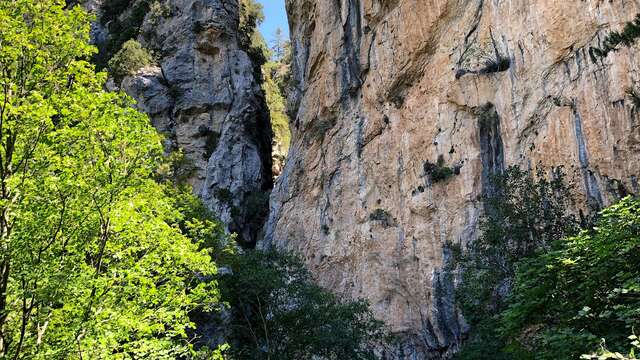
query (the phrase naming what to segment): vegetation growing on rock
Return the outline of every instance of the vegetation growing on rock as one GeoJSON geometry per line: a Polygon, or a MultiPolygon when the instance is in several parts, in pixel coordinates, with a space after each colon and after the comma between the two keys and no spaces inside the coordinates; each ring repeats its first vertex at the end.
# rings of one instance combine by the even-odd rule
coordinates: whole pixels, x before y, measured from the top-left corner
{"type": "Polygon", "coordinates": [[[429,176],[432,183],[436,183],[443,182],[451,178],[459,173],[460,169],[459,167],[450,167],[445,165],[445,161],[443,156],[441,154],[435,164],[429,161],[425,161],[423,167],[425,175],[429,176]]]}
{"type": "Polygon", "coordinates": [[[147,49],[143,48],[141,44],[135,40],[128,40],[123,44],[121,49],[112,57],[108,64],[109,69],[112,75],[117,79],[121,79],[128,75],[132,75],[141,68],[148,66],[154,63],[153,57],[147,49]]]}
{"type": "MultiPolygon", "coordinates": [[[[535,177],[516,168],[509,168],[506,173],[494,178],[495,193],[486,200],[487,214],[482,224],[483,235],[468,250],[458,255],[460,269],[464,271],[464,281],[457,291],[457,298],[472,327],[472,335],[456,358],[461,359],[484,359],[487,353],[495,354],[495,359],[573,359],[596,350],[601,339],[605,339],[608,350],[624,353],[629,350],[628,338],[640,322],[640,268],[636,260],[640,244],[640,202],[635,198],[629,197],[603,211],[595,226],[578,233],[578,221],[570,214],[572,203],[562,173],[556,172],[551,180],[545,180],[544,174],[539,172],[535,177]]],[[[606,356],[607,351],[601,350],[601,355],[606,356]]]]}
{"type": "Polygon", "coordinates": [[[575,236],[557,239],[550,245],[550,249],[520,262],[508,308],[501,315],[501,333],[511,348],[520,347],[534,354],[536,359],[562,359],[577,358],[597,347],[602,338],[610,350],[624,353],[630,349],[628,338],[640,324],[640,263],[637,258],[640,248],[640,200],[629,197],[600,212],[600,218],[592,229],[588,229],[575,236]],[[520,336],[526,332],[529,338],[525,340],[520,336]]]}
{"type": "Polygon", "coordinates": [[[95,55],[94,59],[99,69],[106,67],[110,58],[119,51],[125,42],[132,39],[136,39],[139,33],[145,17],[150,10],[152,4],[151,0],[105,0],[101,6],[101,21],[102,25],[106,26],[109,32],[109,37],[103,48],[99,53],[95,55]]]}
{"type": "Polygon", "coordinates": [[[596,61],[596,57],[606,57],[611,52],[617,51],[621,45],[627,47],[633,46],[640,36],[640,14],[638,14],[634,20],[626,23],[622,31],[611,31],[605,38],[601,47],[590,47],[590,53],[591,57],[594,62],[596,61]]]}

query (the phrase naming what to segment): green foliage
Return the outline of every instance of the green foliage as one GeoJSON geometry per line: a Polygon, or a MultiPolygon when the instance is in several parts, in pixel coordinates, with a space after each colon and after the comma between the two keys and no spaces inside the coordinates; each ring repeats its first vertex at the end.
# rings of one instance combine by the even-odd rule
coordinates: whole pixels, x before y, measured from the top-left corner
{"type": "Polygon", "coordinates": [[[106,67],[111,57],[120,50],[124,43],[129,40],[137,38],[146,15],[151,11],[151,0],[107,0],[102,3],[101,12],[101,24],[108,25],[109,35],[109,40],[100,51],[94,59],[99,69],[106,67]]]}
{"type": "Polygon", "coordinates": [[[317,358],[330,359],[376,359],[372,346],[383,343],[387,337],[383,324],[374,319],[366,301],[340,301],[335,295],[314,285],[309,274],[298,259],[291,255],[274,252],[262,252],[252,251],[236,259],[231,265],[232,273],[221,277],[220,284],[226,301],[232,304],[233,320],[233,336],[237,344],[231,348],[235,359],[265,359],[300,360],[317,358]]]}
{"type": "Polygon", "coordinates": [[[635,334],[628,337],[631,342],[631,349],[628,354],[629,355],[624,355],[619,352],[613,352],[609,351],[606,347],[606,343],[603,341],[600,347],[600,350],[596,353],[582,355],[580,358],[590,360],[608,360],[612,359],[629,360],[637,360],[636,352],[640,353],[640,342],[637,336],[635,334]]]}
{"type": "Polygon", "coordinates": [[[267,103],[270,113],[271,123],[274,136],[274,140],[280,152],[286,154],[289,148],[291,137],[291,133],[289,125],[289,119],[286,113],[285,102],[283,95],[285,85],[283,83],[289,75],[289,69],[288,65],[279,62],[271,61],[263,65],[263,77],[264,81],[262,86],[266,96],[267,103]]]}
{"type": "Polygon", "coordinates": [[[219,224],[192,217],[194,200],[170,196],[169,184],[162,185],[152,179],[163,151],[159,137],[145,116],[131,107],[133,101],[124,95],[104,92],[105,73],[96,74],[87,60],[96,50],[88,45],[89,17],[78,7],[66,10],[63,0],[17,0],[0,4],[0,132],[0,358],[60,359],[79,358],[142,358],[165,359],[194,355],[189,314],[193,310],[210,311],[218,304],[219,294],[213,276],[217,270],[205,245],[222,236],[219,224]]]}
{"type": "Polygon", "coordinates": [[[152,24],[155,25],[159,22],[160,19],[165,18],[171,15],[171,9],[168,4],[157,0],[150,4],[149,9],[149,19],[152,24]]]}
{"type": "Polygon", "coordinates": [[[101,8],[102,15],[101,20],[101,24],[105,25],[109,22],[114,20],[118,18],[129,6],[132,2],[132,0],[107,0],[102,3],[101,8]]]}
{"type": "MultiPolygon", "coordinates": [[[[601,212],[600,218],[593,229],[576,234],[577,222],[567,212],[568,189],[564,186],[561,174],[556,174],[553,181],[547,181],[539,174],[535,177],[511,167],[505,174],[494,179],[496,194],[487,199],[487,215],[482,224],[483,235],[461,258],[458,265],[464,270],[464,281],[457,294],[459,302],[473,329],[471,338],[458,355],[457,359],[484,359],[488,352],[496,359],[575,359],[597,347],[600,338],[608,345],[595,354],[581,356],[586,359],[631,359],[635,357],[633,349],[628,356],[620,355],[628,352],[628,336],[640,323],[640,262],[636,261],[640,248],[640,199],[628,197],[601,212]]],[[[637,347],[637,339],[633,338],[632,345],[637,347]]]]}
{"type": "Polygon", "coordinates": [[[213,131],[209,130],[204,134],[205,138],[205,152],[203,156],[204,159],[208,161],[208,160],[214,152],[218,146],[220,137],[220,133],[213,131]]]}
{"type": "Polygon", "coordinates": [[[247,197],[245,201],[246,203],[244,207],[247,211],[247,217],[250,219],[256,219],[256,225],[259,226],[259,222],[266,218],[268,214],[269,210],[269,201],[270,191],[255,191],[250,193],[247,197]]]}
{"type": "Polygon", "coordinates": [[[264,21],[264,13],[262,5],[254,0],[240,0],[239,42],[241,48],[247,52],[255,67],[254,71],[256,79],[260,79],[261,73],[260,67],[266,62],[269,55],[269,50],[266,42],[258,30],[258,26],[264,21]]]}
{"type": "Polygon", "coordinates": [[[215,192],[215,197],[220,201],[226,203],[231,204],[233,200],[233,195],[231,191],[227,188],[217,188],[215,192]]]}
{"type": "Polygon", "coordinates": [[[459,169],[453,168],[444,165],[444,156],[439,156],[436,164],[432,163],[429,161],[425,161],[424,165],[424,169],[425,175],[429,176],[433,184],[434,183],[443,182],[451,178],[458,173],[459,169]]]}
{"type": "Polygon", "coordinates": [[[179,149],[170,153],[163,157],[155,170],[155,177],[158,182],[165,183],[173,183],[177,185],[186,183],[195,170],[193,162],[186,158],[183,151],[179,149]]]}
{"type": "Polygon", "coordinates": [[[122,47],[111,59],[108,64],[111,73],[115,78],[120,80],[126,76],[135,74],[135,72],[144,67],[154,63],[153,57],[147,49],[143,48],[141,44],[135,40],[129,40],[124,43],[122,47]]]}
{"type": "MultiPolygon", "coordinates": [[[[481,359],[483,355],[489,352],[499,354],[505,359],[514,358],[527,358],[522,356],[512,357],[508,354],[500,354],[500,350],[507,345],[497,332],[498,315],[506,306],[505,300],[511,289],[519,261],[547,248],[555,240],[574,233],[577,228],[577,223],[573,216],[567,215],[570,198],[569,189],[565,184],[563,172],[555,172],[553,180],[547,180],[543,173],[539,172],[536,177],[515,167],[511,167],[502,174],[494,176],[491,180],[494,190],[485,197],[486,214],[481,223],[482,234],[457,261],[457,265],[464,271],[464,280],[456,294],[457,300],[472,328],[472,336],[458,356],[459,359],[481,359]]],[[[519,346],[512,346],[511,352],[517,353],[521,350],[519,346]]]]}
{"type": "Polygon", "coordinates": [[[611,52],[617,51],[621,45],[626,47],[630,47],[635,44],[635,43],[640,36],[640,14],[638,14],[634,20],[625,24],[625,26],[621,32],[615,31],[611,31],[605,38],[602,47],[598,48],[594,47],[590,47],[590,54],[593,61],[595,62],[598,57],[606,57],[611,52]]]}
{"type": "Polygon", "coordinates": [[[529,346],[539,359],[577,358],[595,347],[599,338],[606,339],[608,348],[624,353],[627,345],[627,335],[640,324],[640,263],[637,258],[640,251],[640,199],[629,197],[603,211],[593,231],[584,231],[576,236],[557,241],[551,251],[526,260],[520,265],[510,306],[502,315],[502,332],[507,336],[520,334],[535,325],[538,329],[533,335],[534,340],[529,346]]]}

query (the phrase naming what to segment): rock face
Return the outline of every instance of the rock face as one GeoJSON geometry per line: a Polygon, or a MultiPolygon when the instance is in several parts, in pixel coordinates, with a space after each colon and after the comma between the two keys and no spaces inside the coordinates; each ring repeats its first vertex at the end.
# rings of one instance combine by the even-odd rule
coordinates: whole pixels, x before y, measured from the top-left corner
{"type": "Polygon", "coordinates": [[[640,11],[637,1],[415,0],[339,0],[333,1],[287,0],[294,53],[293,76],[297,90],[289,96],[293,137],[287,163],[273,193],[265,245],[298,250],[323,285],[349,296],[369,298],[378,316],[404,337],[400,347],[386,354],[393,359],[446,359],[462,341],[468,328],[452,300],[456,277],[441,270],[448,259],[447,243],[466,244],[478,237],[478,220],[482,213],[481,195],[491,189],[487,177],[511,164],[530,169],[562,167],[576,188],[579,208],[586,212],[608,204],[626,193],[637,193],[640,170],[640,116],[625,90],[640,82],[638,48],[622,49],[603,58],[592,58],[589,48],[599,46],[610,29],[618,29],[640,11]],[[453,177],[436,182],[424,166],[439,162],[456,170],[453,177]]]}
{"type": "MultiPolygon", "coordinates": [[[[194,190],[233,232],[237,232],[242,243],[249,246],[257,240],[268,211],[268,195],[272,186],[271,163],[271,128],[263,94],[254,72],[254,65],[248,55],[239,45],[239,6],[237,0],[165,0],[152,2],[150,9],[144,16],[137,39],[145,48],[152,50],[158,60],[156,65],[143,68],[134,75],[124,78],[119,86],[136,100],[140,109],[149,115],[154,125],[167,136],[167,150],[182,149],[186,159],[187,178],[194,190]]],[[[92,34],[99,47],[116,37],[110,23],[102,24],[98,21],[92,34]]],[[[119,17],[122,23],[130,22],[144,0],[132,0],[119,17]]],[[[92,0],[89,6],[97,11],[100,19],[100,3],[92,0]]]]}

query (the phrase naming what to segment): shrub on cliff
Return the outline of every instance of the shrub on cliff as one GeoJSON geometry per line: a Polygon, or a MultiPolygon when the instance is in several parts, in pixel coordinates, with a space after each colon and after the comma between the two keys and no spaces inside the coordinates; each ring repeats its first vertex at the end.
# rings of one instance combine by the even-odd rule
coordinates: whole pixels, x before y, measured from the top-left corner
{"type": "Polygon", "coordinates": [[[251,59],[254,66],[254,75],[256,79],[261,79],[261,66],[267,61],[269,50],[266,42],[258,30],[258,26],[265,20],[263,6],[255,0],[239,0],[240,7],[238,37],[240,47],[245,50],[251,59]]]}
{"type": "Polygon", "coordinates": [[[101,24],[108,28],[109,34],[106,43],[101,44],[100,53],[96,54],[93,59],[99,69],[105,68],[108,64],[109,59],[119,50],[126,41],[137,38],[140,32],[141,27],[147,14],[154,16],[155,12],[151,12],[151,6],[158,1],[150,2],[153,0],[105,0],[101,2],[100,17],[101,24]]]}
{"type": "Polygon", "coordinates": [[[367,303],[361,300],[351,301],[341,301],[336,295],[315,285],[300,260],[289,254],[280,254],[274,251],[265,252],[251,251],[243,256],[233,259],[230,265],[231,273],[220,278],[222,297],[231,304],[233,316],[232,328],[233,340],[231,351],[235,358],[257,360],[262,359],[301,360],[318,358],[327,359],[376,359],[374,346],[379,345],[388,338],[383,324],[375,319],[367,303]]]}
{"type": "Polygon", "coordinates": [[[109,69],[112,75],[117,79],[121,79],[128,75],[133,75],[135,72],[144,67],[154,63],[154,59],[150,52],[146,49],[138,42],[135,40],[129,40],[124,43],[122,47],[112,58],[109,62],[109,69]]]}
{"type": "Polygon", "coordinates": [[[274,61],[269,61],[263,67],[263,88],[270,113],[271,122],[275,144],[279,151],[285,154],[288,152],[291,138],[291,132],[289,126],[289,119],[286,112],[285,100],[283,94],[283,88],[280,86],[281,78],[288,75],[289,70],[287,65],[274,61]]]}
{"type": "Polygon", "coordinates": [[[612,31],[607,35],[602,43],[601,47],[590,47],[590,55],[593,62],[596,62],[598,57],[606,57],[609,53],[614,52],[619,50],[620,46],[630,47],[634,45],[640,36],[640,14],[637,14],[634,20],[626,23],[622,31],[612,31]]]}

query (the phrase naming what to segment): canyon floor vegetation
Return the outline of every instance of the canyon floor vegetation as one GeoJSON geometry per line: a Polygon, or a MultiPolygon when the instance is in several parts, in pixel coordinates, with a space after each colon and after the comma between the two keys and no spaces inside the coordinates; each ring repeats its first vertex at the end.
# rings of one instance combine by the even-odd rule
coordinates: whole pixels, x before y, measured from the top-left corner
{"type": "Polygon", "coordinates": [[[463,281],[457,292],[457,299],[472,328],[471,336],[455,358],[460,359],[485,359],[488,353],[494,354],[494,359],[576,359],[581,357],[589,359],[615,359],[635,358],[633,349],[638,347],[636,335],[640,321],[640,200],[630,196],[600,212],[596,219],[576,219],[570,190],[560,169],[549,175],[539,172],[535,175],[513,167],[493,178],[494,191],[485,198],[486,214],[481,226],[482,235],[467,251],[457,250],[457,261],[451,266],[463,272],[463,281]]]}

